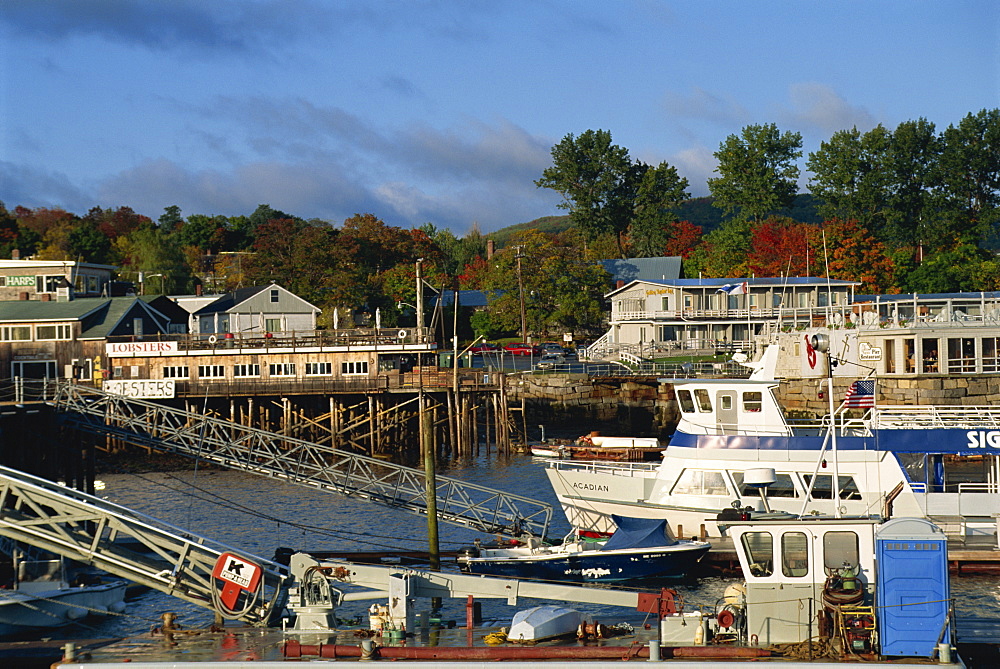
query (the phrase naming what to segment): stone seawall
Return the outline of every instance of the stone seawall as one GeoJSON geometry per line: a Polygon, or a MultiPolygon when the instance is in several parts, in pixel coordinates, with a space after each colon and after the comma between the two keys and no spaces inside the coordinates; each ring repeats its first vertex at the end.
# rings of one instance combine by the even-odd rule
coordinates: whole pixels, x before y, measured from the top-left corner
{"type": "MultiPolygon", "coordinates": [[[[528,421],[575,429],[581,434],[596,430],[612,435],[668,437],[674,431],[679,415],[672,385],[651,379],[591,379],[582,375],[559,374],[508,376],[508,396],[516,407],[523,397],[528,421]]],[[[877,403],[884,405],[966,405],[994,406],[1000,403],[1000,377],[952,376],[880,379],[877,383],[877,403]]],[[[793,418],[824,415],[828,410],[827,379],[794,379],[782,381],[777,392],[779,402],[793,418]]],[[[835,378],[833,386],[834,401],[838,406],[854,379],[835,378]]]]}

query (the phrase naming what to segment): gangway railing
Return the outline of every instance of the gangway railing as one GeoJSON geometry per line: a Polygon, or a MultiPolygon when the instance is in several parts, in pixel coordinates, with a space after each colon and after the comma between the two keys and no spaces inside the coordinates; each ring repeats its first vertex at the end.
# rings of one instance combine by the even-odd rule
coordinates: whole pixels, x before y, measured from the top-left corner
{"type": "Polygon", "coordinates": [[[220,607],[213,571],[224,555],[236,557],[241,564],[250,563],[260,568],[260,586],[256,596],[245,603],[240,613],[225,616],[260,625],[274,624],[284,609],[290,575],[286,567],[196,535],[108,501],[5,467],[0,467],[0,535],[78,561],[222,614],[231,613],[220,607]]]}
{"type": "MultiPolygon", "coordinates": [[[[365,499],[421,515],[427,515],[427,489],[424,471],[204,415],[65,382],[58,382],[52,402],[64,422],[89,433],[113,436],[129,443],[212,462],[228,468],[250,472],[308,487],[365,499]]],[[[517,536],[526,533],[545,538],[552,518],[552,506],[545,502],[444,476],[436,476],[437,512],[439,521],[487,533],[517,536]]]]}

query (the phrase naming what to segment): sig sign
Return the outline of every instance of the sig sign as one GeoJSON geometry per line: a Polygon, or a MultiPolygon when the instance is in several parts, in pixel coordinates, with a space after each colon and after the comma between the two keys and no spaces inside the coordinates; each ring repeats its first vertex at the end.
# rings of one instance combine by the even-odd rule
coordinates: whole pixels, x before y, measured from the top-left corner
{"type": "Polygon", "coordinates": [[[230,553],[225,552],[220,555],[213,569],[212,576],[222,582],[220,598],[224,605],[231,610],[235,609],[238,603],[240,595],[245,592],[254,592],[258,589],[262,573],[261,566],[230,553]]]}
{"type": "Polygon", "coordinates": [[[167,399],[175,397],[175,382],[172,378],[163,380],[105,380],[102,388],[107,392],[132,398],[151,399],[167,399]]]}

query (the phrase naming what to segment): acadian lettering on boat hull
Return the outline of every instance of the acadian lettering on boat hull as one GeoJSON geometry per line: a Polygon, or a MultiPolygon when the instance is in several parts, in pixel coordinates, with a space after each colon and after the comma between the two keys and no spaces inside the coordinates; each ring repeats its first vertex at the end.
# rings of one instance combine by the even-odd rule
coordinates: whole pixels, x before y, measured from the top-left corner
{"type": "Polygon", "coordinates": [[[968,442],[969,448],[1000,448],[1000,431],[994,430],[987,431],[983,430],[973,430],[967,432],[968,442]]]}
{"type": "Polygon", "coordinates": [[[609,486],[591,483],[581,482],[573,482],[572,487],[577,489],[598,492],[609,492],[609,486]]]}

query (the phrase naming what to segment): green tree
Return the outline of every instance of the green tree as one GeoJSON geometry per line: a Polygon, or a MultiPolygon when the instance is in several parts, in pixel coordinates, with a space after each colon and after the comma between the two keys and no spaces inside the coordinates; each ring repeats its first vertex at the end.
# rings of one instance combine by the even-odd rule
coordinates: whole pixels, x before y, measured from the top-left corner
{"type": "Polygon", "coordinates": [[[923,118],[913,121],[907,121],[898,125],[892,135],[886,162],[888,174],[888,191],[885,201],[885,230],[877,236],[888,244],[913,246],[922,239],[930,239],[928,226],[933,226],[935,204],[933,200],[933,175],[940,157],[941,142],[935,131],[935,125],[923,118]]]}
{"type": "Polygon", "coordinates": [[[543,171],[542,177],[535,182],[536,186],[555,190],[565,198],[558,207],[568,210],[572,221],[581,231],[588,242],[603,234],[611,233],[617,237],[620,256],[625,257],[623,237],[631,220],[635,191],[641,170],[632,164],[627,149],[613,144],[610,131],[588,129],[578,137],[568,133],[552,150],[553,165],[543,171]]]}
{"type": "Polygon", "coordinates": [[[1000,202],[1000,109],[984,110],[974,114],[969,114],[956,126],[949,126],[941,135],[942,146],[935,182],[942,217],[923,240],[938,246],[977,243],[985,238],[998,221],[998,206],[1000,202]],[[929,239],[932,231],[936,239],[929,239]]]}
{"type": "Polygon", "coordinates": [[[891,134],[881,125],[863,135],[856,127],[836,132],[828,141],[822,142],[819,150],[810,154],[806,164],[813,176],[809,184],[810,192],[820,199],[819,214],[826,219],[856,220],[865,228],[880,235],[884,232],[886,204],[890,190],[888,162],[891,134]]]}
{"type": "Polygon", "coordinates": [[[183,254],[173,238],[166,231],[159,228],[148,219],[128,234],[117,237],[112,243],[121,259],[121,276],[137,282],[140,271],[147,276],[151,274],[162,274],[162,281],[149,284],[154,290],[162,287],[163,293],[180,292],[189,292],[193,287],[193,279],[183,254]]]}
{"type": "Polygon", "coordinates": [[[634,214],[629,232],[629,237],[632,255],[640,257],[662,256],[671,238],[670,226],[677,221],[676,212],[681,203],[690,196],[687,190],[689,184],[687,179],[679,176],[676,168],[662,161],[656,168],[645,166],[637,188],[634,204],[634,214]]]}
{"type": "Polygon", "coordinates": [[[775,124],[745,126],[740,135],[729,135],[714,155],[718,161],[717,171],[720,177],[707,180],[709,189],[715,199],[713,204],[731,215],[736,215],[758,223],[770,213],[789,207],[792,203],[796,194],[799,169],[794,162],[801,156],[802,139],[800,134],[787,131],[781,134],[775,124]]]}
{"type": "Polygon", "coordinates": [[[164,209],[164,213],[159,217],[158,221],[159,227],[168,232],[173,232],[181,226],[184,220],[181,214],[181,208],[176,205],[170,205],[164,209]]]}

